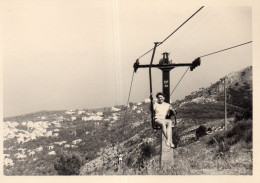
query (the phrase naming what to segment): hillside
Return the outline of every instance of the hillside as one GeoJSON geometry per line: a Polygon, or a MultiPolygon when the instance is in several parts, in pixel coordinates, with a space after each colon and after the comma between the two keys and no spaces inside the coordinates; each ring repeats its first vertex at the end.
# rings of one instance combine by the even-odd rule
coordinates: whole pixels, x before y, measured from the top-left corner
{"type": "Polygon", "coordinates": [[[207,88],[203,88],[172,104],[177,110],[177,125],[174,129],[173,141],[177,147],[174,151],[174,157],[175,163],[163,170],[159,169],[160,137],[160,131],[151,129],[149,103],[144,102],[138,103],[130,103],[128,107],[124,106],[115,106],[111,108],[106,108],[91,110],[84,109],[80,110],[44,111],[4,119],[4,175],[11,175],[129,175],[155,175],[159,174],[178,175],[203,174],[222,174],[239,175],[244,174],[248,175],[252,174],[252,118],[250,109],[252,113],[252,66],[227,75],[228,111],[229,131],[224,131],[223,127],[224,123],[223,119],[224,115],[223,88],[222,78],[207,88]],[[122,162],[118,161],[118,156],[122,156],[122,162]]]}
{"type": "Polygon", "coordinates": [[[226,83],[227,103],[238,107],[246,108],[250,107],[252,110],[252,67],[250,66],[246,68],[236,72],[233,72],[224,77],[219,79],[220,80],[206,88],[202,88],[201,87],[199,91],[192,92],[190,95],[186,96],[184,100],[178,101],[176,102],[178,103],[182,103],[182,105],[186,102],[196,102],[203,103],[207,102],[207,100],[211,102],[223,101],[224,99],[224,78],[226,78],[226,83]]]}

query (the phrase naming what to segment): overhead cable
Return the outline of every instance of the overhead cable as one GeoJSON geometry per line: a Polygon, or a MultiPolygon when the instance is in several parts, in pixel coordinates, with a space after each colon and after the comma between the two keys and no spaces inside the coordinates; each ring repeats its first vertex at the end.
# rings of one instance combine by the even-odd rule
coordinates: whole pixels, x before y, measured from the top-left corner
{"type": "MultiPolygon", "coordinates": [[[[221,50],[208,54],[201,56],[200,57],[200,58],[215,54],[221,52],[231,49],[241,46],[251,43],[253,42],[251,41],[241,44],[231,47],[221,50]]],[[[173,90],[170,95],[170,97],[175,90],[183,78],[187,72],[189,68],[190,67],[188,67],[184,74],[183,74],[181,78],[173,90]]]]}
{"type": "MultiPolygon", "coordinates": [[[[160,41],[158,45],[157,46],[157,47],[164,43],[168,38],[169,38],[178,30],[186,23],[196,14],[203,8],[205,7],[203,6],[198,10],[191,16],[182,24],[168,36],[161,42],[160,41]]],[[[153,50],[155,48],[153,48],[151,49],[139,57],[138,59],[142,58],[144,56],[153,50]]]]}
{"type": "Polygon", "coordinates": [[[127,115],[127,110],[129,103],[129,102],[131,91],[133,81],[134,75],[135,72],[133,72],[131,81],[130,88],[129,92],[128,99],[126,107],[126,109],[124,117],[124,121],[125,123],[126,113],[127,115]]]}
{"type": "Polygon", "coordinates": [[[208,54],[201,56],[200,57],[200,58],[215,54],[221,52],[231,49],[233,49],[233,48],[248,44],[252,42],[253,41],[251,41],[241,44],[231,47],[221,50],[208,54]]]}
{"type": "Polygon", "coordinates": [[[175,87],[171,93],[170,96],[172,95],[172,94],[175,90],[183,78],[187,72],[189,68],[190,67],[188,67],[184,74],[182,76],[178,83],[177,83],[175,87]]]}

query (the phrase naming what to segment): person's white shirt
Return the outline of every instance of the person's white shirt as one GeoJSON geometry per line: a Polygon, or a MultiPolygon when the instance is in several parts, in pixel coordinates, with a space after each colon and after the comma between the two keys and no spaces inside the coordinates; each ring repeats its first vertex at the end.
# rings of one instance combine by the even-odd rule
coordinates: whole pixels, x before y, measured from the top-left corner
{"type": "Polygon", "coordinates": [[[167,114],[168,114],[169,108],[170,110],[171,105],[165,102],[161,103],[155,102],[154,107],[155,115],[155,119],[165,119],[167,114]]]}

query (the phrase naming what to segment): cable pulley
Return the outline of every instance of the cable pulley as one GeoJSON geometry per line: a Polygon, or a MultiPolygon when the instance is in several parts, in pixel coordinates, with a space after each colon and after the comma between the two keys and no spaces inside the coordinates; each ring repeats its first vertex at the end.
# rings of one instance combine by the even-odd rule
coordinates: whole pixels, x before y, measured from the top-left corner
{"type": "Polygon", "coordinates": [[[198,66],[200,66],[201,62],[200,58],[201,57],[197,58],[193,61],[191,66],[190,67],[190,71],[192,71],[198,66]]]}
{"type": "Polygon", "coordinates": [[[137,59],[133,66],[134,68],[134,72],[137,72],[137,70],[139,66],[139,59],[137,59]]]}

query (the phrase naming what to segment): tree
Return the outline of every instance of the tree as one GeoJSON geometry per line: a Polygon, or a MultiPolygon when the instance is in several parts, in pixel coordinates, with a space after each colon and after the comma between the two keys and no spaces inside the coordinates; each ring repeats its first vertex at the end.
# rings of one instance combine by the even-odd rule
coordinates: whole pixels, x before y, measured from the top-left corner
{"type": "Polygon", "coordinates": [[[64,151],[66,152],[60,152],[62,153],[58,154],[55,160],[54,165],[55,170],[57,171],[59,175],[79,175],[80,168],[83,166],[84,162],[79,153],[75,152],[68,152],[64,151]]]}

